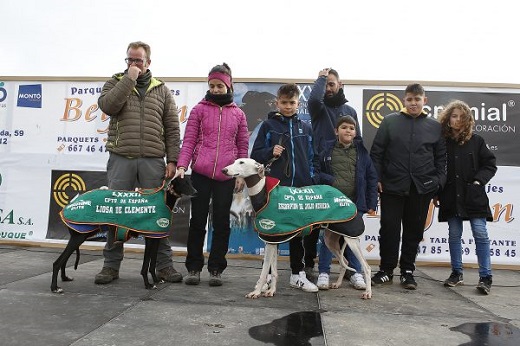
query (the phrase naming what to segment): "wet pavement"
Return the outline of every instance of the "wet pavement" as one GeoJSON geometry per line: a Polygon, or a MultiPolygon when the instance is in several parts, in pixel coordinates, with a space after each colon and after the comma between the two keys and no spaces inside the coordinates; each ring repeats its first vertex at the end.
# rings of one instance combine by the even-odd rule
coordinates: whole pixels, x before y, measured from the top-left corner
{"type": "MultiPolygon", "coordinates": [[[[52,263],[61,252],[60,248],[6,245],[0,244],[0,345],[169,345],[339,345],[494,345],[520,345],[520,270],[494,270],[493,287],[490,295],[484,296],[475,289],[478,279],[477,269],[467,269],[464,275],[465,285],[453,288],[444,288],[442,282],[451,273],[448,267],[419,266],[415,274],[419,286],[415,292],[400,288],[397,275],[392,285],[373,288],[373,299],[366,301],[360,299],[361,291],[356,291],[345,282],[341,289],[307,293],[289,287],[289,262],[285,259],[279,261],[279,281],[277,294],[273,298],[246,299],[244,295],[253,289],[261,269],[261,259],[230,258],[223,276],[224,286],[211,288],[208,284],[209,274],[203,270],[200,286],[188,286],[183,283],[163,283],[155,290],[146,290],[139,272],[142,264],[142,250],[128,249],[121,268],[119,279],[108,285],[94,285],[94,277],[104,264],[101,249],[82,251],[79,269],[67,268],[67,274],[75,279],[71,282],[58,282],[66,293],[56,294],[50,291],[52,263]]],[[[175,267],[185,275],[184,256],[174,256],[175,267]]],[[[333,280],[339,269],[335,263],[332,275],[333,280]]],[[[378,265],[371,263],[374,272],[378,265]]]]}

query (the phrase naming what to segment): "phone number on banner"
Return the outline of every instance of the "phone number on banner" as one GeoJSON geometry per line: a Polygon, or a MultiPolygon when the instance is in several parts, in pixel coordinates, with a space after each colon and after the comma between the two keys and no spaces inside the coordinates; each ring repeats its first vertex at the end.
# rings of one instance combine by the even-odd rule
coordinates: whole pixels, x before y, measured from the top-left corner
{"type": "MultiPolygon", "coordinates": [[[[491,247],[490,250],[490,257],[509,257],[513,258],[517,256],[516,249],[499,248],[495,248],[491,247]]],[[[449,248],[437,245],[433,246],[419,245],[419,254],[440,254],[444,252],[449,253],[449,248]]],[[[476,255],[475,248],[463,246],[462,249],[462,255],[476,255]]]]}
{"type": "Polygon", "coordinates": [[[73,144],[69,144],[67,145],[62,143],[62,144],[58,146],[57,150],[60,152],[67,153],[95,153],[99,152],[103,153],[107,151],[105,145],[103,144],[93,145],[73,144]]]}

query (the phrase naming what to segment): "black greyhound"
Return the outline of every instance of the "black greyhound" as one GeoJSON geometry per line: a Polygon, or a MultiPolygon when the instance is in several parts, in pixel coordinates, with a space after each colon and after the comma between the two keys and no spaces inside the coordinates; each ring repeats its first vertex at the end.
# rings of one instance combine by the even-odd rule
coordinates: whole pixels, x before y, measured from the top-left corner
{"type": "MultiPolygon", "coordinates": [[[[70,238],[68,243],[63,251],[53,264],[53,269],[51,285],[51,291],[55,293],[64,293],[63,289],[57,286],[57,281],[58,273],[61,269],[61,281],[72,281],[73,279],[67,276],[65,271],[68,259],[76,251],[76,260],[73,269],[77,269],[80,257],[80,253],[79,248],[81,244],[100,230],[96,228],[88,232],[79,232],[68,227],[70,238]]],[[[156,288],[155,284],[159,281],[156,275],[156,261],[160,237],[151,237],[141,233],[145,238],[145,247],[143,263],[141,271],[146,289],[151,289],[156,288]],[[148,277],[148,271],[151,275],[154,283],[150,283],[148,277]]],[[[177,200],[183,196],[193,196],[196,192],[188,176],[183,179],[177,177],[170,182],[165,190],[165,202],[169,209],[172,210],[177,200]]],[[[132,231],[125,235],[125,240],[139,235],[139,232],[132,231]]],[[[114,231],[114,227],[107,225],[100,226],[103,230],[114,231]]]]}

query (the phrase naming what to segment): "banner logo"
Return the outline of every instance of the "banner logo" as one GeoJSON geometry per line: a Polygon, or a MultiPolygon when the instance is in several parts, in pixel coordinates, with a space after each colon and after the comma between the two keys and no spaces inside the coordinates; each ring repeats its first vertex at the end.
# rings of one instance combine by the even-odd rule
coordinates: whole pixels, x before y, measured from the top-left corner
{"type": "Polygon", "coordinates": [[[42,107],[42,84],[37,84],[35,85],[20,85],[18,93],[17,106],[19,107],[38,108],[42,107]]]}
{"type": "Polygon", "coordinates": [[[71,199],[68,194],[66,190],[72,190],[81,193],[86,191],[86,185],[83,179],[77,174],[69,173],[70,174],[65,174],[59,177],[54,184],[53,189],[53,196],[54,200],[59,206],[63,208],[68,204],[71,199]]]}
{"type": "Polygon", "coordinates": [[[2,86],[4,86],[4,82],[0,82],[0,102],[6,101],[5,100],[7,97],[7,92],[5,88],[2,86]]]}
{"type": "Polygon", "coordinates": [[[387,92],[383,92],[375,95],[369,99],[366,105],[365,112],[366,117],[368,121],[374,128],[378,128],[382,121],[385,115],[393,112],[397,112],[403,108],[403,104],[397,96],[392,93],[387,92]]]}
{"type": "MultiPolygon", "coordinates": [[[[424,110],[428,116],[436,119],[449,102],[456,99],[461,100],[467,103],[475,120],[474,132],[484,138],[488,147],[496,155],[498,166],[520,166],[520,156],[518,152],[518,135],[516,131],[517,124],[520,128],[520,93],[494,92],[472,92],[448,90],[444,91],[425,91],[429,101],[424,106],[424,110]]],[[[362,123],[364,145],[370,148],[383,119],[391,113],[397,113],[402,109],[404,101],[400,100],[396,95],[402,95],[403,90],[363,89],[363,103],[364,107],[362,123]]]]}

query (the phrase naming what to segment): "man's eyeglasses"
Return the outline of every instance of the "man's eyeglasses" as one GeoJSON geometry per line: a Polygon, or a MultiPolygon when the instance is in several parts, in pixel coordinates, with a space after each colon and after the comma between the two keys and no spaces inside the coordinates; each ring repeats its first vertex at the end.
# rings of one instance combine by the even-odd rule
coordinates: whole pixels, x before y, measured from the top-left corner
{"type": "Polygon", "coordinates": [[[136,58],[138,59],[131,58],[127,58],[126,57],[125,62],[130,65],[134,63],[137,65],[140,65],[144,64],[144,60],[142,59],[136,58]]]}

